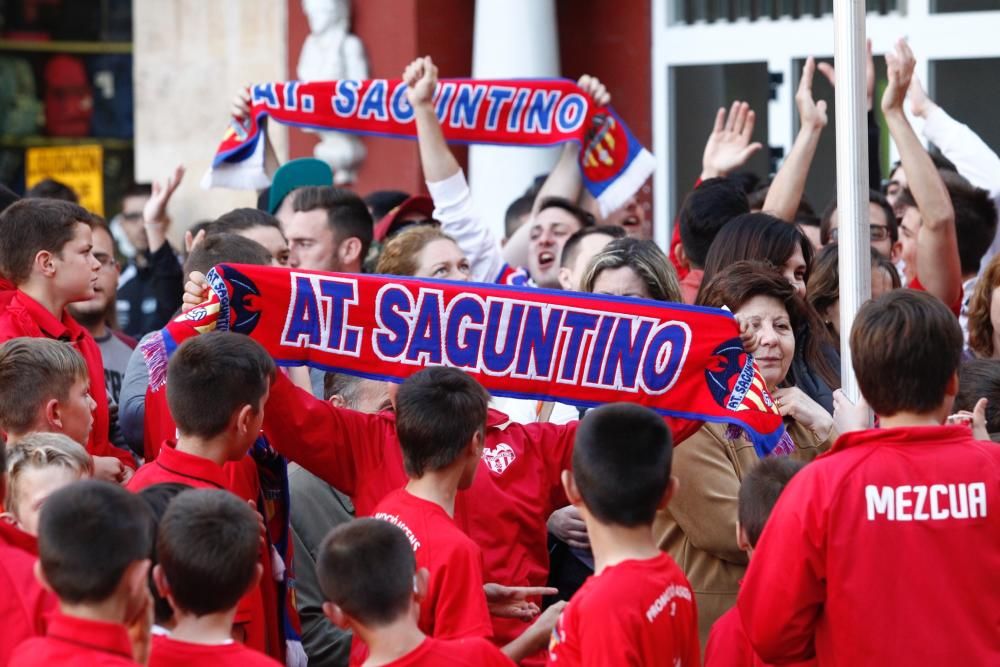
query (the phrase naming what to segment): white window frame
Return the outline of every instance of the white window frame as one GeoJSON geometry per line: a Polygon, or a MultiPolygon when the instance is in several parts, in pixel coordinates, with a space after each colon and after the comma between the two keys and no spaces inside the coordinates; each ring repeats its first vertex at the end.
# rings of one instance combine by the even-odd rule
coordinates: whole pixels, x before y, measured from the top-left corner
{"type": "MultiPolygon", "coordinates": [[[[691,24],[671,23],[672,0],[652,0],[652,19],[653,147],[658,163],[653,185],[655,239],[663,248],[667,248],[678,203],[686,193],[673,191],[674,158],[671,152],[675,123],[671,113],[673,90],[673,67],[682,66],[766,62],[770,72],[783,74],[783,80],[768,108],[768,140],[771,146],[782,147],[787,155],[794,139],[794,62],[809,56],[832,57],[834,49],[834,24],[832,16],[814,17],[727,21],[691,24]]],[[[866,26],[868,37],[872,39],[875,53],[885,53],[900,35],[907,37],[918,58],[916,73],[924,82],[928,82],[929,62],[938,60],[1000,57],[1000,10],[937,14],[930,13],[931,0],[901,0],[901,12],[884,15],[869,14],[866,26]]]]}

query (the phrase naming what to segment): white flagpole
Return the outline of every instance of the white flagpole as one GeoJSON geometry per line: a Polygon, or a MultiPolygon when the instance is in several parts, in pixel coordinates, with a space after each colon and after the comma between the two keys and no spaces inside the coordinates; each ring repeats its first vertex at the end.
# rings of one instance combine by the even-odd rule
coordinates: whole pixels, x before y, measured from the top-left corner
{"type": "Polygon", "coordinates": [[[853,370],[849,345],[851,326],[858,310],[871,296],[871,274],[868,192],[868,158],[866,104],[866,40],[864,0],[834,0],[836,92],[836,127],[837,191],[840,295],[841,368],[843,392],[855,403],[861,396],[853,370]]]}

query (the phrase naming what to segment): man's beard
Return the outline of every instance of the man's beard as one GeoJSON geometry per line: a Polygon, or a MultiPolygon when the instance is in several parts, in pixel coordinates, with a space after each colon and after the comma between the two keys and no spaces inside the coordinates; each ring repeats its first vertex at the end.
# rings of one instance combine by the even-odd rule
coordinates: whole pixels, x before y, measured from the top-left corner
{"type": "Polygon", "coordinates": [[[95,309],[89,305],[77,304],[70,304],[68,308],[70,313],[77,322],[85,328],[92,329],[106,320],[107,308],[101,309],[95,309]]]}

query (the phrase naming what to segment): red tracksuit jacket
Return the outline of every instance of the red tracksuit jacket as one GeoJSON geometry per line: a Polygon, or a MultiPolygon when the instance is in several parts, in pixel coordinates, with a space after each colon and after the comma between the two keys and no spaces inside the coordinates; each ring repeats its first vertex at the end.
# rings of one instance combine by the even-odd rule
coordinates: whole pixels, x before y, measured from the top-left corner
{"type": "Polygon", "coordinates": [[[133,468],[137,465],[131,454],[111,444],[109,438],[110,422],[109,409],[106,391],[103,362],[100,350],[90,333],[73,319],[68,313],[64,312],[62,320],[58,320],[41,305],[20,291],[4,292],[0,298],[0,343],[19,337],[46,337],[70,342],[83,358],[88,368],[92,397],[96,403],[93,424],[86,450],[92,455],[117,457],[125,465],[133,468]]]}
{"type": "Polygon", "coordinates": [[[823,667],[906,665],[1000,665],[1000,445],[973,440],[966,426],[879,428],[843,435],[830,450],[798,473],[784,490],[764,530],[739,593],[738,605],[749,639],[762,659],[777,664],[816,656],[823,667]]]}

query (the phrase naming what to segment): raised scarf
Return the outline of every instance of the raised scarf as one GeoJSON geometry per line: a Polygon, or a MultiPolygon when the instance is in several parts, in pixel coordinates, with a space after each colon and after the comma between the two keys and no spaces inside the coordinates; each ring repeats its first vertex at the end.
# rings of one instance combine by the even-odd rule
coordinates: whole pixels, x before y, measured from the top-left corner
{"type": "MultiPolygon", "coordinates": [[[[751,357],[743,351],[735,320],[724,310],[604,295],[378,275],[326,273],[275,267],[223,264],[209,272],[210,300],[169,323],[164,333],[171,347],[198,333],[215,329],[245,333],[265,347],[280,365],[303,365],[397,383],[425,366],[448,365],[464,369],[495,395],[589,406],[618,401],[639,403],[671,417],[734,424],[745,430],[763,457],[777,445],[783,432],[782,420],[751,357]]],[[[151,387],[161,380],[153,374],[151,387]]]]}
{"type": "MultiPolygon", "coordinates": [[[[639,143],[611,107],[596,107],[576,83],[563,79],[498,80],[445,79],[440,81],[434,100],[444,136],[450,142],[533,147],[553,146],[574,140],[581,145],[580,162],[584,184],[606,214],[622,206],[648,178],[656,165],[653,156],[639,143]]],[[[308,82],[261,83],[251,87],[251,111],[243,123],[233,120],[217,150],[211,168],[202,182],[203,186],[260,189],[271,183],[264,169],[264,140],[267,117],[286,125],[312,129],[416,139],[414,112],[405,96],[406,84],[400,80],[375,79],[308,82]]]]}

